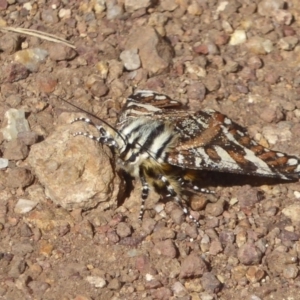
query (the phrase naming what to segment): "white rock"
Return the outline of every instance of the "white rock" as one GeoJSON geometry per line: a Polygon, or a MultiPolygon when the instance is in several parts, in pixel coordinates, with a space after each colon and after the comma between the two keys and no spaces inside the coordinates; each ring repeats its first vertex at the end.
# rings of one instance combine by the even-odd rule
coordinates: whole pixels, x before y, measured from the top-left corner
{"type": "Polygon", "coordinates": [[[293,204],[283,209],[282,212],[286,217],[290,218],[293,223],[299,223],[300,221],[299,217],[300,215],[300,204],[293,204]]]}
{"type": "Polygon", "coordinates": [[[269,53],[273,51],[274,47],[272,41],[268,39],[267,39],[265,40],[264,40],[262,44],[263,46],[263,47],[267,53],[269,53]]]}
{"type": "Polygon", "coordinates": [[[30,200],[24,199],[19,199],[15,206],[14,211],[16,213],[23,214],[28,212],[32,210],[38,203],[38,202],[30,200]]]}
{"type": "Polygon", "coordinates": [[[187,62],[185,63],[186,71],[191,74],[195,74],[199,77],[206,77],[207,73],[206,70],[198,65],[190,63],[191,62],[187,62]]]}
{"type": "Polygon", "coordinates": [[[99,276],[87,276],[86,279],[89,283],[97,288],[102,288],[106,286],[106,280],[99,276]]]}
{"type": "Polygon", "coordinates": [[[4,158],[0,158],[0,169],[4,169],[8,167],[8,161],[9,163],[8,159],[4,158]]]}
{"type": "Polygon", "coordinates": [[[149,273],[148,272],[145,276],[146,281],[153,281],[151,280],[155,279],[153,275],[149,273]]]}
{"type": "Polygon", "coordinates": [[[164,209],[165,205],[163,203],[159,203],[155,205],[154,209],[159,215],[164,209]]]}
{"type": "Polygon", "coordinates": [[[131,50],[125,50],[121,52],[120,57],[123,63],[125,68],[130,71],[136,70],[136,69],[140,68],[141,64],[140,58],[138,54],[138,50],[137,49],[133,49],[131,50]]]}
{"type": "Polygon", "coordinates": [[[94,7],[95,13],[98,13],[96,14],[103,12],[106,8],[106,1],[104,0],[95,0],[94,3],[94,7]]]}
{"type": "Polygon", "coordinates": [[[23,110],[19,110],[11,108],[11,109],[7,110],[5,114],[6,123],[7,123],[6,127],[2,128],[1,131],[5,140],[9,141],[13,139],[17,138],[19,132],[31,131],[30,130],[28,122],[25,117],[25,113],[23,110]]]}
{"type": "Polygon", "coordinates": [[[273,16],[276,21],[281,24],[289,25],[291,24],[293,20],[293,16],[291,12],[282,9],[278,9],[280,10],[274,11],[273,16]]]}
{"type": "Polygon", "coordinates": [[[125,6],[125,10],[128,12],[132,12],[139,9],[144,8],[146,8],[150,6],[151,4],[151,0],[125,0],[124,4],[125,6]]]}
{"type": "Polygon", "coordinates": [[[226,33],[230,34],[233,33],[233,29],[231,25],[228,21],[224,20],[222,22],[222,27],[226,33]]]}
{"type": "Polygon", "coordinates": [[[120,17],[123,13],[123,7],[115,3],[115,1],[111,1],[106,3],[107,7],[107,14],[106,16],[108,20],[111,20],[120,17]]]}
{"type": "Polygon", "coordinates": [[[65,18],[70,18],[71,16],[71,11],[70,9],[66,9],[62,8],[61,10],[60,8],[58,15],[60,16],[58,17],[62,19],[65,18]]]}
{"type": "Polygon", "coordinates": [[[298,191],[294,191],[294,196],[298,199],[300,199],[300,192],[298,191]]]}
{"type": "Polygon", "coordinates": [[[21,50],[15,53],[14,60],[19,63],[23,65],[29,70],[33,72],[37,71],[38,68],[40,63],[43,62],[48,55],[48,51],[45,50],[40,48],[33,48],[29,49],[21,50]]]}
{"type": "Polygon", "coordinates": [[[29,11],[32,9],[32,4],[29,2],[27,2],[23,4],[23,8],[24,8],[29,11]]]}
{"type": "Polygon", "coordinates": [[[263,0],[259,2],[258,7],[258,13],[262,16],[270,16],[276,11],[283,8],[285,4],[285,1],[283,0],[263,0]]]}
{"type": "Polygon", "coordinates": [[[245,42],[247,39],[246,32],[243,30],[235,30],[231,36],[231,38],[229,44],[234,46],[235,45],[241,44],[245,42]]]}

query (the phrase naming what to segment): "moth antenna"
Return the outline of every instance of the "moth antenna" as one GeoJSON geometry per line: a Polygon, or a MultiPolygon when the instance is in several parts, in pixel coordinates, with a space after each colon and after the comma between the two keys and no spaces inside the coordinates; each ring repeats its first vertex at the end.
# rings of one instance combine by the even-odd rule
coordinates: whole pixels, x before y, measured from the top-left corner
{"type": "Polygon", "coordinates": [[[61,100],[65,102],[79,110],[95,118],[105,124],[105,125],[111,129],[122,139],[126,146],[127,142],[126,138],[123,137],[120,132],[107,122],[104,120],[100,118],[94,114],[85,110],[74,104],[66,100],[59,97],[61,100]]]}

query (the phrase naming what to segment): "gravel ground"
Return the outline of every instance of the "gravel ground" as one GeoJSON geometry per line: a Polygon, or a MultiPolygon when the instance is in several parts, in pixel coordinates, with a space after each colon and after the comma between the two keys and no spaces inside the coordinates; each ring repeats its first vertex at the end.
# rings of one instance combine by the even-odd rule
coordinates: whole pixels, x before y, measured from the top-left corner
{"type": "Polygon", "coordinates": [[[0,0],[0,26],[37,30],[67,39],[75,48],[34,36],[5,30],[0,31],[0,118],[1,122],[0,149],[2,156],[0,160],[0,299],[57,299],[68,300],[113,299],[244,299],[248,300],[271,299],[299,299],[300,215],[300,186],[298,182],[287,182],[216,173],[203,173],[202,185],[216,191],[216,195],[195,195],[189,204],[202,226],[198,229],[184,217],[181,210],[171,201],[162,201],[152,192],[142,222],[138,221],[141,186],[138,181],[133,183],[113,168],[113,158],[109,150],[83,137],[73,137],[71,133],[81,130],[94,130],[85,124],[69,122],[76,116],[84,115],[61,99],[67,100],[113,124],[126,98],[136,87],[164,93],[186,104],[194,111],[206,107],[217,109],[248,129],[252,137],[262,145],[300,156],[300,78],[298,65],[300,61],[300,10],[298,0],[235,0],[221,1],[199,0],[139,0],[45,1],[0,0]]]}

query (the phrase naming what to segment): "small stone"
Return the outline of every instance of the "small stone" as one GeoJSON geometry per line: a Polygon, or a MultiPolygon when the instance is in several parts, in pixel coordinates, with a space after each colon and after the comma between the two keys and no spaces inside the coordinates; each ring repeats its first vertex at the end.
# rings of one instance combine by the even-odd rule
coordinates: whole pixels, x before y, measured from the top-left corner
{"type": "Polygon", "coordinates": [[[106,282],[105,279],[99,276],[87,276],[86,279],[90,284],[97,288],[102,288],[106,286],[106,282]]]}
{"type": "Polygon", "coordinates": [[[209,252],[210,254],[215,256],[216,255],[219,253],[221,253],[223,250],[222,246],[219,240],[213,240],[210,245],[209,252]]]}
{"type": "Polygon", "coordinates": [[[29,150],[27,146],[22,142],[18,139],[13,139],[7,143],[3,154],[3,157],[9,160],[21,160],[25,159],[28,155],[29,154],[29,150]]]}
{"type": "Polygon", "coordinates": [[[12,245],[11,252],[15,257],[18,261],[18,257],[22,256],[26,256],[25,255],[33,252],[34,250],[33,244],[29,242],[21,242],[17,241],[12,245]]]}
{"type": "MultiPolygon", "coordinates": [[[[196,239],[198,235],[198,232],[196,226],[194,225],[187,224],[185,228],[184,227],[184,232],[190,237],[194,239],[196,239]]],[[[178,239],[178,236],[177,237],[178,239]]]]}
{"type": "Polygon", "coordinates": [[[258,282],[263,279],[264,275],[265,277],[265,272],[258,266],[250,266],[246,273],[246,276],[249,281],[253,283],[258,282]]]}
{"type": "Polygon", "coordinates": [[[7,275],[12,277],[15,278],[19,278],[21,273],[22,275],[25,271],[26,267],[26,263],[23,258],[17,257],[19,256],[14,256],[12,260],[9,265],[10,267],[9,272],[8,270],[7,275]]]}
{"type": "Polygon", "coordinates": [[[208,214],[216,217],[221,215],[223,213],[224,209],[224,202],[220,200],[215,203],[208,203],[205,209],[206,213],[208,213],[208,214]]]}
{"type": "Polygon", "coordinates": [[[282,210],[282,212],[286,217],[290,218],[294,225],[295,224],[299,224],[300,220],[299,221],[300,209],[300,204],[297,204],[297,203],[288,206],[282,210]]]}
{"type": "Polygon", "coordinates": [[[232,275],[233,279],[235,279],[237,281],[241,280],[246,275],[247,267],[242,265],[238,265],[234,267],[231,270],[232,275]]]}
{"type": "Polygon", "coordinates": [[[38,70],[40,63],[44,62],[47,56],[48,56],[48,52],[46,50],[39,48],[31,48],[33,49],[28,49],[19,51],[15,53],[14,60],[17,62],[25,66],[28,70],[32,72],[36,72],[38,70]]]}
{"type": "Polygon", "coordinates": [[[157,289],[151,290],[151,294],[154,300],[155,299],[171,299],[172,297],[172,291],[169,289],[165,287],[162,287],[157,289]]]}
{"type": "Polygon", "coordinates": [[[28,286],[32,292],[35,297],[40,297],[42,298],[44,294],[45,294],[47,290],[51,288],[50,284],[46,282],[33,280],[28,283],[28,286]]]}
{"type": "Polygon", "coordinates": [[[99,72],[101,79],[104,79],[104,81],[107,77],[109,68],[108,67],[108,63],[105,61],[101,61],[96,64],[96,67],[99,72]]]}
{"type": "Polygon", "coordinates": [[[50,47],[49,48],[49,57],[54,61],[67,61],[73,59],[77,54],[75,50],[74,49],[64,45],[55,43],[52,43],[50,47]]]}
{"type": "Polygon", "coordinates": [[[46,93],[52,93],[55,89],[57,85],[58,82],[56,78],[55,78],[51,75],[39,75],[37,79],[37,83],[36,83],[39,90],[40,91],[46,93]]]}
{"type": "MultiPolygon", "coordinates": [[[[111,290],[119,290],[121,287],[121,282],[116,278],[113,279],[108,283],[107,288],[111,290]]],[[[102,285],[101,287],[103,287],[102,285]]]]}
{"type": "Polygon", "coordinates": [[[233,29],[229,22],[225,20],[222,20],[222,27],[227,34],[229,34],[233,33],[233,29]]]}
{"type": "Polygon", "coordinates": [[[260,69],[263,65],[262,60],[257,56],[253,56],[249,58],[248,63],[249,68],[253,69],[254,70],[260,69]]]}
{"type": "Polygon", "coordinates": [[[13,188],[17,188],[21,187],[22,188],[27,186],[32,182],[34,177],[33,176],[29,170],[24,168],[15,168],[11,169],[8,169],[8,173],[6,179],[6,185],[9,187],[13,188]]]}
{"type": "Polygon", "coordinates": [[[284,36],[292,36],[296,35],[296,31],[290,26],[285,25],[284,24],[283,29],[284,36]]]}
{"type": "Polygon", "coordinates": [[[176,208],[171,211],[171,217],[175,224],[182,224],[184,221],[185,215],[182,209],[178,208],[176,208]]]}
{"type": "Polygon", "coordinates": [[[238,45],[244,43],[247,39],[246,32],[243,30],[237,30],[239,29],[235,30],[231,36],[229,43],[229,44],[233,46],[238,45]]]}
{"type": "Polygon", "coordinates": [[[125,0],[124,4],[125,8],[126,11],[131,13],[142,8],[147,8],[152,4],[151,2],[153,1],[149,0],[125,0]]]}
{"type": "Polygon", "coordinates": [[[71,17],[71,11],[70,9],[66,9],[62,8],[63,9],[60,9],[58,14],[60,19],[69,18],[71,17]]]}
{"type": "Polygon", "coordinates": [[[250,186],[251,185],[246,185],[242,187],[241,187],[238,192],[237,194],[237,198],[239,202],[240,207],[242,208],[253,207],[258,201],[259,203],[258,191],[257,189],[250,186]]]}
{"type": "Polygon", "coordinates": [[[203,9],[202,8],[199,4],[198,2],[194,1],[193,0],[192,4],[189,5],[187,9],[187,12],[192,15],[195,16],[199,16],[203,13],[203,9]]]}
{"type": "Polygon", "coordinates": [[[119,223],[118,223],[116,231],[118,235],[122,238],[129,236],[130,236],[132,231],[130,226],[126,223],[125,222],[121,222],[119,223]]]}
{"type": "Polygon", "coordinates": [[[224,230],[220,232],[219,237],[220,241],[223,246],[225,246],[229,244],[233,244],[235,240],[235,236],[233,232],[232,231],[228,231],[224,230]]]}
{"type": "Polygon", "coordinates": [[[23,65],[19,63],[12,63],[2,68],[0,75],[0,80],[2,76],[4,81],[4,82],[8,82],[11,83],[16,82],[23,79],[27,78],[29,74],[29,70],[23,65]]]}
{"type": "Polygon", "coordinates": [[[120,58],[123,62],[125,68],[130,71],[140,68],[141,64],[137,49],[133,49],[131,50],[125,50],[121,52],[120,57],[120,58]]]}
{"type": "Polygon", "coordinates": [[[40,240],[39,243],[39,254],[41,254],[45,256],[46,257],[50,257],[54,248],[54,245],[46,240],[40,240]]]}
{"type": "Polygon", "coordinates": [[[185,286],[188,291],[190,292],[194,292],[199,293],[203,291],[203,287],[202,287],[200,278],[194,278],[196,279],[191,279],[185,282],[185,286]]]}
{"type": "Polygon", "coordinates": [[[173,55],[173,50],[170,44],[163,39],[155,30],[155,29],[149,26],[145,26],[143,27],[134,27],[129,34],[126,42],[125,49],[126,50],[138,49],[139,56],[142,63],[143,68],[148,71],[151,76],[156,75],[162,74],[168,70],[172,61],[173,55]]]}
{"type": "Polygon", "coordinates": [[[286,265],[283,269],[283,276],[288,279],[295,279],[297,276],[299,272],[299,271],[297,266],[293,264],[290,264],[286,265]]]}
{"type": "Polygon", "coordinates": [[[289,25],[291,24],[293,20],[293,16],[291,12],[288,11],[283,9],[279,9],[279,10],[274,11],[273,16],[276,21],[280,24],[289,25]]]}
{"type": "Polygon", "coordinates": [[[110,243],[115,244],[118,242],[119,242],[120,238],[115,231],[111,231],[107,233],[107,237],[110,243]]]}
{"type": "Polygon", "coordinates": [[[93,7],[95,11],[96,14],[99,14],[103,12],[104,10],[105,12],[106,6],[106,0],[96,0],[98,1],[93,1],[90,3],[94,5],[93,7]]]}
{"type": "Polygon", "coordinates": [[[237,72],[239,68],[239,64],[237,62],[230,60],[228,62],[227,60],[225,67],[225,71],[229,73],[233,73],[237,72]]]}
{"type": "Polygon", "coordinates": [[[191,202],[191,206],[192,210],[196,211],[200,211],[204,209],[206,205],[208,200],[206,196],[198,195],[196,196],[198,197],[194,197],[191,202]]]}
{"type": "Polygon", "coordinates": [[[111,1],[106,1],[107,10],[107,14],[106,15],[108,20],[112,20],[118,18],[122,16],[124,12],[123,7],[123,5],[119,5],[116,0],[109,0],[111,1]]]}
{"type": "Polygon", "coordinates": [[[300,192],[298,191],[294,191],[294,196],[297,198],[295,199],[300,199],[300,192]]]}
{"type": "Polygon", "coordinates": [[[187,291],[185,287],[180,282],[176,281],[172,286],[171,288],[173,292],[175,297],[185,297],[183,296],[187,295],[187,291]]]}
{"type": "Polygon", "coordinates": [[[198,65],[190,62],[186,62],[185,64],[186,72],[192,74],[194,74],[199,77],[203,77],[202,78],[206,76],[206,74],[207,74],[205,69],[198,65]]]}
{"type": "Polygon", "coordinates": [[[258,3],[258,13],[262,16],[271,16],[274,12],[284,8],[285,2],[284,0],[263,0],[258,3]]]}
{"type": "Polygon", "coordinates": [[[262,256],[262,252],[252,243],[248,242],[240,247],[238,250],[238,258],[242,264],[243,263],[245,265],[253,265],[258,264],[261,262],[262,256]]]}
{"type": "Polygon", "coordinates": [[[246,45],[249,50],[255,54],[259,55],[269,53],[273,51],[273,44],[270,40],[262,38],[263,37],[253,36],[255,37],[251,37],[247,42],[246,45]]]}
{"type": "Polygon", "coordinates": [[[206,76],[203,83],[204,83],[205,86],[209,92],[217,91],[220,88],[221,84],[219,79],[215,76],[209,75],[210,76],[206,76]]]}
{"type": "Polygon", "coordinates": [[[176,257],[177,251],[175,246],[173,242],[169,239],[168,239],[164,241],[159,241],[155,243],[155,247],[154,250],[158,255],[162,255],[167,257],[174,258],[176,257]]]}
{"type": "Polygon", "coordinates": [[[35,208],[38,203],[34,201],[25,199],[19,199],[15,206],[14,211],[16,213],[23,214],[28,212],[35,208]]]}
{"type": "Polygon", "coordinates": [[[5,158],[0,158],[0,170],[3,169],[7,168],[8,166],[9,160],[5,158]]]}
{"type": "Polygon", "coordinates": [[[201,276],[206,272],[207,272],[207,268],[206,264],[201,257],[197,254],[193,252],[185,258],[183,260],[181,266],[180,274],[180,278],[187,278],[201,276]]]}
{"type": "MultiPolygon", "coordinates": [[[[178,6],[178,5],[177,1],[171,0],[163,0],[165,1],[161,1],[160,4],[161,8],[165,11],[174,11],[178,6]]],[[[152,13],[150,16],[151,17],[152,13]]]]}
{"type": "Polygon", "coordinates": [[[175,238],[175,234],[174,230],[170,229],[171,228],[162,227],[157,229],[154,232],[152,236],[153,240],[162,240],[171,239],[171,240],[175,238]]]}
{"type": "Polygon", "coordinates": [[[91,85],[90,90],[93,95],[99,97],[101,97],[107,94],[109,90],[107,86],[104,82],[103,80],[97,80],[91,85]]]}
{"type": "Polygon", "coordinates": [[[23,131],[18,133],[18,139],[23,143],[28,146],[32,145],[36,143],[38,139],[38,134],[32,131],[23,131]]]}
{"type": "Polygon", "coordinates": [[[201,279],[201,283],[204,289],[205,290],[212,293],[217,293],[221,290],[222,284],[216,277],[216,276],[211,273],[211,272],[208,272],[204,273],[201,279]]]}
{"type": "Polygon", "coordinates": [[[6,10],[8,6],[8,2],[5,0],[1,0],[0,3],[0,11],[5,10],[6,10]]]}
{"type": "Polygon", "coordinates": [[[45,22],[51,24],[53,24],[58,23],[59,19],[57,14],[58,14],[57,10],[51,9],[43,9],[41,15],[41,19],[45,22]]]}
{"type": "Polygon", "coordinates": [[[201,101],[205,99],[206,91],[205,85],[203,83],[199,82],[197,82],[190,84],[187,88],[187,95],[189,99],[193,99],[196,100],[201,101]]]}
{"type": "Polygon", "coordinates": [[[295,36],[286,36],[288,37],[281,38],[278,42],[278,46],[280,49],[288,51],[293,50],[298,43],[299,41],[297,37],[295,36]]]}
{"type": "Polygon", "coordinates": [[[11,33],[9,34],[5,34],[1,37],[0,38],[0,48],[4,53],[11,54],[15,53],[16,51],[19,47],[21,42],[20,40],[20,36],[15,34],[11,34],[11,33]]]}
{"type": "Polygon", "coordinates": [[[5,127],[1,129],[4,138],[8,141],[10,141],[17,138],[18,137],[18,133],[26,131],[30,131],[29,125],[25,117],[25,113],[24,110],[19,110],[12,108],[5,112],[5,121],[6,125],[5,127]]]}
{"type": "Polygon", "coordinates": [[[203,44],[199,42],[196,42],[193,46],[193,50],[195,53],[207,55],[209,51],[208,52],[208,48],[206,44],[203,44]]]}

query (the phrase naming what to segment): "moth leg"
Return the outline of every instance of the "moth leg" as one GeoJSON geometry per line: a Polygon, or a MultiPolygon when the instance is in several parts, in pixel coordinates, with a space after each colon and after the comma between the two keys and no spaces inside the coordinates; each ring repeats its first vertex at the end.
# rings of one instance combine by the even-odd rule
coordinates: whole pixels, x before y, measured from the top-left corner
{"type": "Polygon", "coordinates": [[[140,210],[139,216],[139,220],[142,220],[143,215],[145,206],[145,202],[148,197],[149,193],[149,186],[145,178],[142,174],[140,174],[140,178],[142,185],[141,205],[140,210]]]}
{"type": "Polygon", "coordinates": [[[198,221],[191,215],[188,209],[185,205],[184,203],[178,195],[168,180],[165,176],[161,175],[159,178],[161,181],[165,183],[166,187],[167,190],[169,194],[166,196],[170,196],[179,204],[183,211],[185,215],[187,215],[191,221],[192,220],[197,226],[198,227],[200,227],[200,225],[198,221]]]}
{"type": "Polygon", "coordinates": [[[75,136],[82,135],[87,137],[98,142],[99,143],[105,144],[112,147],[116,147],[117,145],[114,139],[101,125],[97,125],[90,120],[89,118],[79,117],[77,118],[75,118],[71,123],[82,121],[87,123],[93,126],[100,132],[101,136],[99,137],[94,136],[86,132],[76,132],[72,135],[75,136]]]}
{"type": "Polygon", "coordinates": [[[198,192],[206,194],[215,194],[215,191],[209,189],[203,188],[198,187],[200,186],[195,185],[190,181],[185,180],[181,177],[176,180],[180,183],[180,185],[183,187],[192,191],[198,192]]]}

